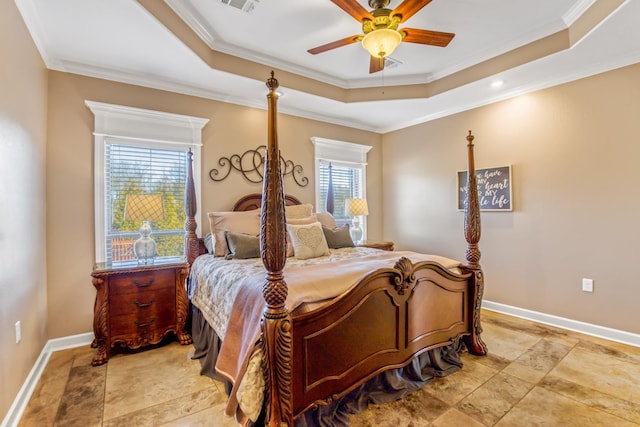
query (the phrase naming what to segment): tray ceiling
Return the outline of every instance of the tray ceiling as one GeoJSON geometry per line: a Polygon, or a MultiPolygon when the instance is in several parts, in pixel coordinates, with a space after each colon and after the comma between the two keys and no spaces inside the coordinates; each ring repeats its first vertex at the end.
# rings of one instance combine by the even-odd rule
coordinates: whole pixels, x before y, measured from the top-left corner
{"type": "MultiPolygon", "coordinates": [[[[265,109],[265,81],[270,70],[275,70],[284,95],[278,104],[281,112],[383,133],[531,91],[587,76],[640,61],[640,0],[434,0],[402,25],[456,33],[448,48],[402,43],[391,56],[395,64],[378,73],[369,74],[369,56],[358,42],[317,55],[309,55],[307,49],[362,32],[358,22],[329,0],[246,0],[253,9],[250,13],[219,0],[15,0],[48,68],[184,93],[265,109]],[[490,84],[498,80],[504,82],[498,89],[490,84]]],[[[240,6],[245,0],[234,0],[230,2],[240,6]]],[[[391,0],[390,9],[401,1],[391,0]]],[[[368,10],[367,1],[359,1],[368,10]]]]}

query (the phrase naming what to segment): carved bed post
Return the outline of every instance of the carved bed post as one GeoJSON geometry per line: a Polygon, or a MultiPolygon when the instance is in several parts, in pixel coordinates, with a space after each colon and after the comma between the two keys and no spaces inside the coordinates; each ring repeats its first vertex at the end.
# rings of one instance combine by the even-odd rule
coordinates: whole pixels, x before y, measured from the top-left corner
{"type": "Polygon", "coordinates": [[[263,367],[265,375],[265,382],[267,410],[265,423],[269,426],[293,426],[291,379],[292,380],[291,314],[285,304],[288,289],[282,272],[286,262],[286,231],[285,206],[280,157],[278,145],[276,120],[278,96],[276,90],[279,85],[272,72],[266,84],[269,89],[268,98],[268,141],[266,156],[262,200],[260,241],[262,261],[266,269],[266,278],[263,288],[263,293],[266,305],[262,321],[262,343],[264,352],[263,367]]]}
{"type": "Polygon", "coordinates": [[[187,257],[187,262],[191,265],[195,259],[200,254],[199,247],[200,243],[196,233],[197,223],[195,217],[197,210],[197,203],[195,191],[195,186],[193,176],[193,152],[189,149],[188,154],[187,175],[187,179],[185,191],[184,209],[186,214],[185,227],[186,232],[185,237],[185,250],[187,257]]]}
{"type": "Polygon", "coordinates": [[[483,272],[479,263],[481,256],[478,244],[481,234],[481,230],[480,211],[477,188],[477,181],[475,173],[473,136],[470,130],[467,138],[468,157],[467,190],[467,205],[465,210],[464,229],[465,238],[467,242],[466,257],[468,265],[464,267],[475,275],[475,285],[472,297],[472,307],[473,323],[470,336],[465,336],[464,341],[470,353],[477,355],[485,355],[487,352],[487,348],[481,337],[482,330],[480,322],[480,313],[484,282],[483,272]]]}

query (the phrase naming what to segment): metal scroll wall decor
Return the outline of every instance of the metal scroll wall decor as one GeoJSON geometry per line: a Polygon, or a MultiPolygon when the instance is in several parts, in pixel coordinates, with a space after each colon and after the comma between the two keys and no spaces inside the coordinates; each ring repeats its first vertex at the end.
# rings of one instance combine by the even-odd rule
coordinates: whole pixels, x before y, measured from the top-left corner
{"type": "MultiPolygon", "coordinates": [[[[262,145],[254,149],[248,150],[242,154],[235,154],[229,157],[221,157],[218,162],[220,169],[214,168],[209,171],[209,176],[213,181],[220,182],[226,179],[234,169],[242,174],[244,178],[253,183],[259,183],[263,182],[263,174],[266,146],[262,145]]],[[[286,160],[280,155],[281,168],[284,179],[289,174],[298,186],[302,187],[306,187],[309,181],[308,177],[304,176],[303,167],[290,160],[286,160]]]]}

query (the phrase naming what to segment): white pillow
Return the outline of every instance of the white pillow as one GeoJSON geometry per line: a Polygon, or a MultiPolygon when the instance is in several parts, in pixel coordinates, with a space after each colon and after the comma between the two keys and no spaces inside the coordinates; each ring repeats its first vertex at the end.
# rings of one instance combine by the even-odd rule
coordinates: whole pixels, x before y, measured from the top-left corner
{"type": "Polygon", "coordinates": [[[285,207],[285,213],[287,219],[298,218],[303,218],[311,216],[313,211],[313,204],[301,204],[299,205],[290,205],[285,207]]]}
{"type": "Polygon", "coordinates": [[[208,215],[211,230],[214,240],[214,256],[226,256],[229,252],[225,236],[225,231],[248,234],[254,236],[260,234],[260,209],[255,210],[234,212],[209,212],[208,215]]]}
{"type": "Polygon", "coordinates": [[[325,236],[320,223],[316,222],[308,225],[295,225],[287,224],[288,231],[294,250],[294,256],[298,259],[302,260],[312,258],[323,256],[329,254],[329,250],[325,236]]]}
{"type": "MultiPolygon", "coordinates": [[[[306,225],[314,223],[319,221],[315,214],[307,217],[301,218],[287,218],[287,224],[296,225],[306,225]]],[[[288,231],[286,236],[287,244],[287,257],[291,257],[294,256],[294,250],[288,231]]]]}
{"type": "Polygon", "coordinates": [[[323,226],[332,229],[336,228],[337,226],[335,219],[331,213],[327,212],[319,212],[315,214],[317,218],[317,219],[322,225],[323,226]]]}
{"type": "Polygon", "coordinates": [[[292,218],[287,217],[287,221],[286,222],[287,224],[296,225],[308,225],[317,222],[319,222],[319,220],[315,214],[306,217],[292,218]]]}

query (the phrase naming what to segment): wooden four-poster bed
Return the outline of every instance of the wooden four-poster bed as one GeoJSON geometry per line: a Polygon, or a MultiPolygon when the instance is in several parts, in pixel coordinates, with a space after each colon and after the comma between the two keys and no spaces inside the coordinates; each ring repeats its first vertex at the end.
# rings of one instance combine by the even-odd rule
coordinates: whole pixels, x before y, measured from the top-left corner
{"type": "MultiPolygon", "coordinates": [[[[481,338],[480,309],[483,287],[483,274],[479,261],[480,219],[477,192],[469,190],[463,231],[467,242],[466,264],[452,263],[446,258],[421,256],[412,252],[385,252],[368,249],[367,258],[336,261],[315,272],[321,287],[342,264],[346,269],[365,268],[370,265],[382,265],[371,270],[350,272],[356,279],[341,291],[306,309],[289,306],[303,268],[296,265],[287,266],[287,225],[285,205],[297,205],[299,201],[284,194],[276,127],[278,82],[272,74],[268,81],[268,139],[262,196],[245,198],[235,206],[234,211],[256,212],[259,216],[261,271],[252,291],[239,290],[224,335],[216,344],[217,375],[229,381],[230,400],[234,400],[241,381],[241,374],[251,370],[250,355],[260,354],[264,383],[264,424],[271,426],[293,425],[309,412],[329,406],[360,389],[382,373],[407,366],[420,356],[430,355],[431,359],[438,359],[430,353],[455,344],[461,340],[471,354],[484,355],[488,351],[481,338]],[[257,294],[253,301],[237,302],[246,298],[245,292],[257,294]],[[245,320],[252,313],[257,326],[245,320]],[[235,350],[224,351],[235,341],[235,350]],[[240,353],[248,357],[233,360],[240,353]]],[[[208,253],[203,240],[196,235],[196,201],[190,152],[185,204],[187,257],[192,269],[189,286],[193,287],[198,279],[193,276],[200,255],[208,253]]],[[[473,147],[473,135],[467,135],[469,188],[476,188],[473,147]]],[[[242,410],[238,405],[228,405],[228,413],[243,421],[242,410]]],[[[189,289],[190,299],[195,306],[203,305],[189,289]]],[[[235,264],[235,275],[247,264],[235,264]]],[[[360,248],[348,248],[353,252],[360,248]]]]}

